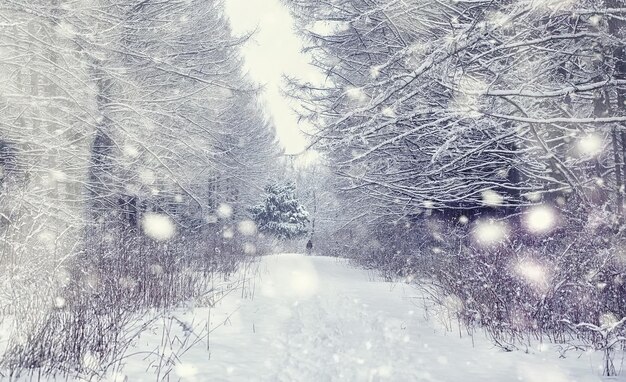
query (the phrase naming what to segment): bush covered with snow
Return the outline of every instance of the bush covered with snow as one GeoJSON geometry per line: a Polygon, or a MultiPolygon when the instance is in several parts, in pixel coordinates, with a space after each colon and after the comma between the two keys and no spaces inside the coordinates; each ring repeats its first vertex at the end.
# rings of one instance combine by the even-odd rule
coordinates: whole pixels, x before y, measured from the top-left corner
{"type": "MultiPolygon", "coordinates": [[[[559,217],[561,222],[548,234],[539,234],[527,228],[526,213],[512,217],[491,217],[497,224],[481,219],[468,223],[436,214],[420,217],[393,225],[372,227],[368,237],[353,235],[342,236],[345,248],[351,248],[354,261],[361,266],[376,270],[389,280],[400,280],[411,283],[444,308],[469,331],[485,329],[493,341],[502,348],[527,350],[537,342],[552,342],[561,344],[563,350],[584,348],[604,351],[606,356],[605,373],[612,375],[616,370],[612,360],[613,354],[625,345],[626,329],[619,319],[626,316],[626,257],[621,249],[626,243],[621,234],[608,225],[588,217],[571,214],[559,217]],[[500,239],[484,241],[484,232],[476,235],[476,229],[485,230],[481,223],[498,232],[489,235],[500,239]],[[611,326],[605,322],[607,316],[614,317],[611,326]],[[506,234],[501,234],[502,226],[507,226],[506,234]]],[[[362,226],[354,231],[366,231],[362,226]]]]}
{"type": "Polygon", "coordinates": [[[262,203],[250,209],[253,219],[256,223],[259,230],[264,233],[275,237],[279,239],[292,239],[301,237],[307,234],[307,225],[309,222],[309,216],[307,211],[304,206],[300,204],[295,195],[295,183],[287,183],[285,184],[276,184],[270,185],[265,188],[265,198],[262,203]]]}

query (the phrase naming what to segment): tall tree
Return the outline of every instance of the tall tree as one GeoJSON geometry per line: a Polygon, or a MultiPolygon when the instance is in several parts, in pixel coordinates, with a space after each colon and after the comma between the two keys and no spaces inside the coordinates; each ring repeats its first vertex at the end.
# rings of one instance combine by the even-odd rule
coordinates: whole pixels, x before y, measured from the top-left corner
{"type": "Polygon", "coordinates": [[[623,88],[624,83],[609,66],[593,61],[600,54],[598,41],[620,41],[595,26],[598,17],[619,17],[623,10],[585,1],[566,2],[500,1],[442,3],[437,1],[350,1],[340,6],[334,2],[290,1],[308,41],[316,63],[329,77],[326,87],[302,85],[300,97],[310,100],[308,117],[318,126],[317,141],[337,161],[336,170],[354,182],[355,187],[364,187],[393,205],[411,213],[430,208],[472,208],[495,204],[503,208],[536,203],[539,194],[550,200],[572,199],[589,208],[602,203],[616,178],[610,176],[613,159],[606,156],[603,150],[612,126],[626,118],[622,113],[598,115],[599,94],[623,88]]]}
{"type": "Polygon", "coordinates": [[[300,204],[295,194],[295,183],[288,183],[286,184],[275,184],[267,186],[265,197],[262,203],[251,208],[252,217],[260,232],[268,234],[280,239],[292,239],[301,237],[307,234],[307,225],[309,222],[309,215],[304,206],[300,204]]]}
{"type": "MultiPolygon", "coordinates": [[[[60,296],[75,299],[71,314],[84,314],[79,304],[110,304],[115,295],[99,292],[119,289],[120,280],[130,278],[138,293],[123,295],[128,298],[151,294],[156,305],[164,303],[161,288],[150,289],[151,265],[165,269],[171,283],[175,280],[174,272],[198,257],[209,266],[218,267],[220,261],[227,262],[230,270],[239,257],[218,258],[208,241],[233,239],[225,234],[227,222],[213,222],[217,206],[212,203],[211,183],[217,182],[221,191],[217,203],[229,203],[241,210],[252,204],[252,194],[270,179],[278,150],[274,144],[273,128],[256,103],[258,91],[241,70],[241,60],[237,51],[243,40],[232,36],[219,1],[184,0],[119,2],[106,0],[7,0],[0,4],[0,128],[0,222],[1,234],[0,276],[14,292],[10,305],[33,320],[16,320],[15,338],[29,336],[36,329],[57,321],[51,301],[60,296]],[[79,292],[87,291],[86,296],[67,290],[76,285],[79,292]],[[238,189],[246,189],[245,195],[239,195],[238,189]]],[[[54,345],[61,355],[68,349],[89,350],[84,346],[59,341],[54,345]]],[[[232,244],[233,251],[244,252],[243,243],[232,244]]],[[[126,304],[136,308],[141,304],[126,304]]]]}

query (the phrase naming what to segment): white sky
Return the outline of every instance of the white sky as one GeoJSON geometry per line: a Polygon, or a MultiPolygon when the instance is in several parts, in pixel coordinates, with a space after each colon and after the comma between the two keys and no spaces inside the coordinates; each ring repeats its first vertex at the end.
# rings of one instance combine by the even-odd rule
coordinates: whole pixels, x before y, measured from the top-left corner
{"type": "Polygon", "coordinates": [[[264,86],[263,101],[269,114],[273,118],[279,139],[288,154],[301,152],[306,147],[306,140],[298,125],[297,117],[293,112],[288,100],[281,94],[282,76],[285,74],[314,82],[315,77],[319,75],[308,62],[306,56],[301,53],[302,44],[294,29],[293,20],[288,10],[277,0],[225,0],[226,14],[230,19],[233,32],[238,36],[257,29],[257,33],[252,38],[243,48],[242,52],[246,61],[246,70],[253,80],[264,86]]]}

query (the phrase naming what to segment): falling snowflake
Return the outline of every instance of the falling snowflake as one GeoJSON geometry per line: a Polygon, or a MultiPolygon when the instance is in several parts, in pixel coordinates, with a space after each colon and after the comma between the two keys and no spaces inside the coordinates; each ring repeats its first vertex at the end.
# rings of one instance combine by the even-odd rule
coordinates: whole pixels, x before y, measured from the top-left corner
{"type": "Polygon", "coordinates": [[[234,236],[234,231],[230,228],[228,228],[224,230],[222,234],[223,238],[229,240],[233,238],[234,236]]]}
{"type": "Polygon", "coordinates": [[[368,96],[364,91],[362,88],[354,87],[349,87],[346,91],[347,96],[353,101],[354,101],[361,104],[367,102],[368,100],[368,96]]]}
{"type": "Polygon", "coordinates": [[[518,263],[515,267],[515,272],[523,279],[529,284],[537,288],[541,289],[545,289],[548,285],[548,274],[544,266],[534,261],[530,260],[523,260],[518,263]]]}
{"type": "Polygon", "coordinates": [[[374,66],[370,68],[370,76],[374,79],[378,78],[380,75],[381,67],[379,66],[374,66]]]}
{"type": "Polygon", "coordinates": [[[492,190],[486,190],[481,193],[482,197],[482,202],[485,206],[489,206],[494,207],[501,206],[503,203],[504,199],[501,195],[496,192],[492,190]]]}
{"type": "Polygon", "coordinates": [[[531,233],[540,234],[546,233],[551,231],[555,227],[556,221],[556,215],[553,209],[548,206],[543,205],[541,206],[537,206],[532,208],[526,213],[525,217],[524,222],[527,228],[531,233]]]}
{"type": "Polygon", "coordinates": [[[142,184],[147,185],[153,185],[156,179],[154,171],[153,171],[149,169],[143,169],[139,171],[139,179],[142,184]]]}
{"type": "Polygon", "coordinates": [[[382,111],[382,115],[389,118],[395,118],[397,115],[394,109],[390,107],[385,107],[382,111]]]}
{"type": "Polygon", "coordinates": [[[176,227],[172,220],[166,215],[154,213],[148,213],[143,216],[142,225],[144,233],[151,238],[157,241],[166,241],[171,239],[176,234],[176,227]]]}
{"type": "Polygon", "coordinates": [[[54,304],[57,309],[61,309],[65,307],[66,306],[66,302],[65,298],[59,296],[54,299],[54,304]]]}
{"type": "Polygon", "coordinates": [[[139,151],[137,147],[133,145],[129,144],[126,144],[123,148],[123,152],[126,157],[131,158],[135,158],[139,156],[139,151]]]}
{"type": "Polygon", "coordinates": [[[94,354],[90,352],[86,352],[83,356],[81,360],[82,367],[89,370],[98,370],[100,363],[97,358],[94,354]]]}
{"type": "Polygon", "coordinates": [[[257,227],[254,221],[250,220],[246,220],[239,222],[238,227],[239,232],[243,235],[246,236],[251,236],[255,235],[257,231],[257,227]]]}
{"type": "Polygon", "coordinates": [[[249,243],[245,243],[243,247],[244,253],[248,255],[252,255],[256,253],[256,246],[253,244],[249,243]]]}
{"type": "Polygon", "coordinates": [[[223,219],[227,219],[231,217],[233,213],[233,209],[230,205],[225,203],[221,203],[218,207],[217,212],[218,217],[219,217],[223,219]]]}
{"type": "Polygon", "coordinates": [[[598,155],[602,152],[603,146],[603,142],[602,138],[595,134],[589,134],[579,140],[577,146],[578,150],[581,155],[586,156],[593,157],[598,155]]]}
{"type": "Polygon", "coordinates": [[[150,273],[156,276],[164,273],[164,270],[162,266],[158,264],[154,264],[150,266],[150,273]]]}
{"type": "Polygon", "coordinates": [[[508,228],[505,223],[492,220],[482,221],[478,222],[474,228],[473,233],[475,238],[480,245],[491,246],[500,243],[506,239],[508,235],[508,228]]]}

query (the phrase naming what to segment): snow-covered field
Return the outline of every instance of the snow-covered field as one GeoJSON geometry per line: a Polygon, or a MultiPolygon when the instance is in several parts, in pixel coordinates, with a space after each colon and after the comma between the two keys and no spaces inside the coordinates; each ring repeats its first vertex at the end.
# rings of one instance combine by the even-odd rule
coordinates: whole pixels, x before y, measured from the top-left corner
{"type": "Polygon", "coordinates": [[[175,312],[167,319],[158,321],[153,329],[143,334],[115,380],[140,381],[169,380],[198,381],[481,381],[573,382],[601,381],[601,357],[596,354],[570,354],[567,359],[560,358],[555,350],[545,346],[530,352],[505,352],[494,347],[481,335],[459,337],[458,331],[446,331],[435,313],[426,313],[415,290],[409,286],[378,281],[368,272],[352,268],[346,261],[333,258],[285,254],[265,257],[259,262],[259,271],[245,294],[238,288],[212,307],[193,307],[175,312]],[[207,318],[210,322],[209,342],[202,334],[207,331],[207,318]],[[171,366],[164,366],[167,359],[171,360],[171,366]]]}

